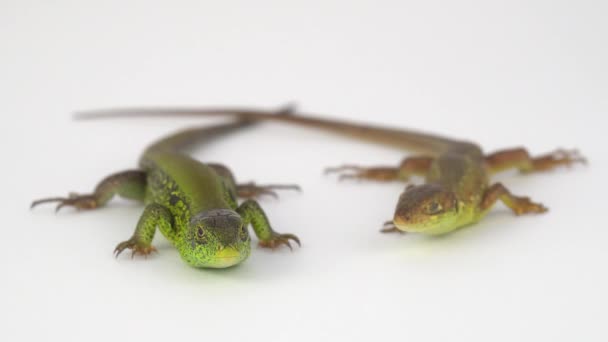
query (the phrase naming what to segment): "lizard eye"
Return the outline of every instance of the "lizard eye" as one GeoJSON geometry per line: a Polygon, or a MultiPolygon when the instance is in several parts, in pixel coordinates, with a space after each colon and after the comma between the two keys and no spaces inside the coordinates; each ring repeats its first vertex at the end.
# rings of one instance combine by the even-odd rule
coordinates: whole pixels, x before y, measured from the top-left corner
{"type": "Polygon", "coordinates": [[[196,241],[200,244],[206,244],[207,242],[207,237],[204,230],[202,228],[198,228],[196,232],[196,241]]]}
{"type": "Polygon", "coordinates": [[[248,232],[246,226],[242,227],[239,233],[239,238],[240,236],[241,241],[246,242],[249,237],[248,232]]]}
{"type": "Polygon", "coordinates": [[[428,207],[427,209],[427,213],[431,215],[434,215],[439,213],[443,210],[442,205],[436,202],[432,202],[428,207]]]}

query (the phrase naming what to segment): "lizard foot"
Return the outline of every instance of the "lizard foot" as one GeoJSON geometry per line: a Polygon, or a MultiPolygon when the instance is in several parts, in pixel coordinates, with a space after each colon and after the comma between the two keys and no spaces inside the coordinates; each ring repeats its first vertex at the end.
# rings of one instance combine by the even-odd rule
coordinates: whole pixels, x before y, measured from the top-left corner
{"type": "Polygon", "coordinates": [[[549,210],[545,206],[539,203],[532,202],[529,197],[514,197],[510,206],[514,213],[519,216],[520,215],[531,213],[543,213],[549,210]]]}
{"type": "Polygon", "coordinates": [[[300,192],[301,188],[297,185],[293,184],[283,185],[256,185],[253,181],[248,183],[242,184],[237,185],[237,193],[239,197],[244,198],[255,198],[267,195],[278,199],[278,194],[273,190],[294,190],[300,192]]]}
{"type": "Polygon", "coordinates": [[[281,245],[285,245],[291,250],[293,250],[289,240],[293,240],[298,246],[302,246],[298,237],[292,234],[284,234],[274,233],[270,239],[260,241],[259,244],[261,247],[275,249],[281,245]]]}
{"type": "Polygon", "coordinates": [[[395,181],[399,176],[398,169],[391,167],[373,167],[367,168],[354,165],[343,165],[338,167],[326,168],[324,172],[326,174],[335,173],[339,174],[338,178],[340,181],[348,179],[384,181],[395,181]]]}
{"type": "Polygon", "coordinates": [[[123,250],[128,249],[132,249],[131,258],[133,258],[136,254],[143,255],[146,259],[148,255],[154,252],[157,252],[157,249],[153,246],[149,244],[145,244],[138,241],[137,239],[132,238],[122,242],[118,244],[114,251],[115,257],[117,257],[121,254],[123,250]]]}
{"type": "Polygon", "coordinates": [[[550,170],[559,166],[563,166],[570,167],[575,164],[587,164],[587,159],[581,155],[578,150],[572,150],[558,149],[553,152],[543,156],[536,158],[532,159],[533,169],[529,171],[524,171],[524,173],[534,171],[550,170]]]}
{"type": "Polygon", "coordinates": [[[56,213],[62,208],[66,206],[71,206],[79,210],[88,210],[97,208],[97,199],[92,195],[79,195],[74,193],[70,193],[68,197],[59,197],[47,198],[36,200],[32,202],[30,208],[33,208],[44,203],[48,203],[59,202],[55,209],[56,213]]]}

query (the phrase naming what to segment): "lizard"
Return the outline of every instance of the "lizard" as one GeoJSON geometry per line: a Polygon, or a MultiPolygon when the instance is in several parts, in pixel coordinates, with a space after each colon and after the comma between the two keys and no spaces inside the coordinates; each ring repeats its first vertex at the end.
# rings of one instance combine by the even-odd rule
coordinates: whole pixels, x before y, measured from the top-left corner
{"type": "Polygon", "coordinates": [[[499,200],[517,215],[543,213],[548,210],[543,204],[532,201],[529,197],[513,195],[501,182],[491,182],[491,175],[514,167],[524,173],[546,171],[561,166],[570,166],[577,163],[586,163],[586,159],[575,150],[558,149],[552,152],[534,157],[523,147],[505,149],[487,154],[476,143],[408,129],[400,129],[328,119],[311,114],[277,116],[264,111],[244,108],[161,108],[152,108],[132,108],[99,110],[77,113],[76,118],[87,119],[112,117],[157,116],[229,116],[243,119],[277,121],[319,129],[382,145],[386,145],[413,151],[418,154],[403,159],[395,166],[364,167],[357,165],[342,165],[325,171],[340,173],[340,179],[360,179],[380,181],[408,181],[412,175],[424,176],[424,184],[407,186],[398,199],[392,220],[385,222],[382,232],[404,232],[441,235],[475,223],[482,219],[499,200]]]}
{"type": "MultiPolygon", "coordinates": [[[[68,197],[53,197],[32,201],[31,208],[44,203],[57,203],[56,212],[67,205],[80,210],[89,210],[103,207],[113,197],[117,195],[124,198],[144,202],[145,208],[130,239],[118,244],[113,252],[117,258],[126,248],[132,251],[131,256],[140,255],[146,256],[158,250],[151,243],[157,228],[179,252],[182,260],[195,268],[225,268],[239,264],[250,256],[251,240],[247,227],[251,224],[261,247],[274,248],[283,245],[292,248],[290,241],[300,245],[300,240],[296,235],[279,233],[273,230],[265,213],[254,198],[263,195],[276,196],[275,189],[299,189],[298,185],[270,185],[260,186],[253,183],[237,184],[229,168],[220,164],[199,162],[182,151],[197,141],[213,139],[221,135],[251,125],[253,121],[240,120],[235,122],[215,126],[186,129],[159,140],[148,147],[141,156],[138,169],[124,171],[113,174],[101,180],[92,193],[80,195],[71,193],[68,197]],[[238,197],[247,199],[238,205],[238,197]]],[[[282,109],[281,114],[288,114],[290,108],[282,109]]]]}

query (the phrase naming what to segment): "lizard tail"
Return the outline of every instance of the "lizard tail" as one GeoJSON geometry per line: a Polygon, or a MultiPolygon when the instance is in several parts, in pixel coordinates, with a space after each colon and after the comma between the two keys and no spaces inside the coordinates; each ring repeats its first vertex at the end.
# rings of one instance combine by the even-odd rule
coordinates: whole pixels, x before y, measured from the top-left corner
{"type": "Polygon", "coordinates": [[[467,144],[467,142],[451,139],[436,135],[404,129],[398,129],[326,119],[306,114],[294,115],[294,107],[287,106],[278,112],[286,115],[279,115],[275,112],[237,108],[145,108],[113,109],[82,112],[76,114],[76,119],[83,120],[106,118],[133,117],[199,116],[231,116],[244,120],[267,121],[279,121],[322,130],[378,144],[422,152],[433,155],[459,144],[467,144]]]}
{"type": "MultiPolygon", "coordinates": [[[[175,152],[188,149],[215,139],[220,136],[257,124],[259,121],[252,118],[236,116],[236,122],[221,125],[196,127],[182,130],[168,136],[164,137],[153,143],[145,150],[144,154],[149,152],[158,151],[168,151],[175,152]]],[[[271,115],[275,116],[287,116],[293,114],[294,107],[290,105],[281,108],[271,115]]]]}

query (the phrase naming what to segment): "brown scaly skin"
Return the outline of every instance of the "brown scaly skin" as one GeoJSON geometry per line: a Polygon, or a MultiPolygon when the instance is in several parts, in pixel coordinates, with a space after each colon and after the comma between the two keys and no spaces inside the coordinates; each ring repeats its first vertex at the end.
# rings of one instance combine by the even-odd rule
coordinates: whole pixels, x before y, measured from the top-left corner
{"type": "Polygon", "coordinates": [[[411,175],[425,176],[426,184],[407,187],[399,198],[392,223],[384,226],[384,232],[402,231],[437,235],[447,233],[480,220],[498,200],[503,201],[515,214],[542,213],[547,210],[544,206],[527,198],[513,195],[501,183],[492,183],[489,178],[493,173],[512,168],[516,168],[525,173],[550,170],[560,166],[570,166],[577,163],[585,163],[585,159],[575,151],[560,150],[533,158],[524,148],[505,150],[486,155],[477,144],[409,130],[403,130],[324,119],[308,115],[277,116],[261,111],[233,108],[158,108],[97,111],[86,113],[79,118],[142,116],[230,116],[250,120],[265,120],[286,122],[332,132],[375,143],[409,149],[424,153],[403,160],[398,167],[363,167],[351,165],[328,169],[328,172],[340,172],[340,179],[363,179],[381,181],[407,181],[411,175]]]}

